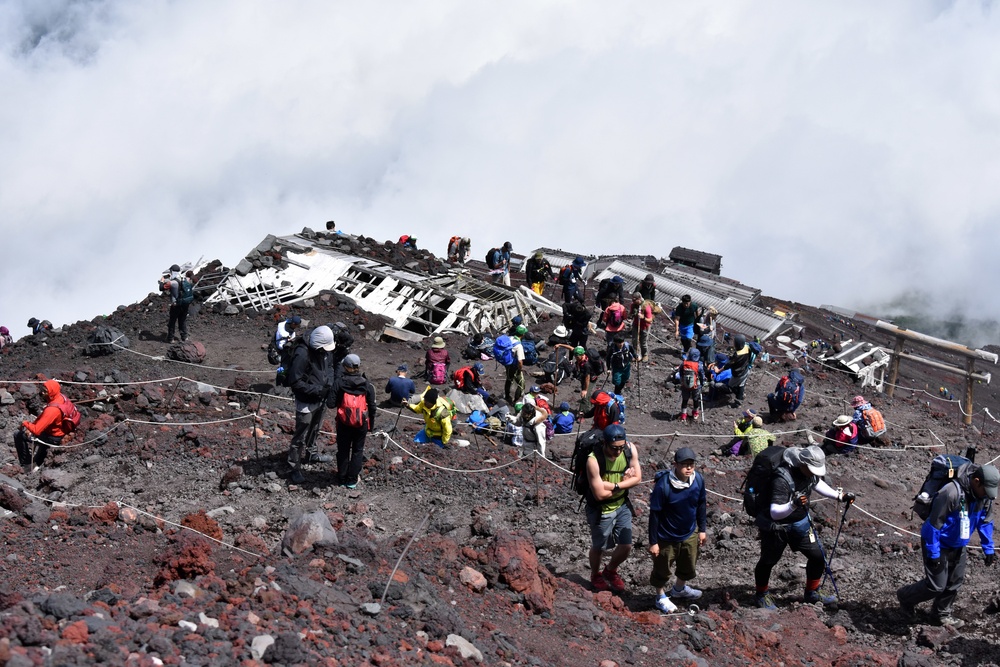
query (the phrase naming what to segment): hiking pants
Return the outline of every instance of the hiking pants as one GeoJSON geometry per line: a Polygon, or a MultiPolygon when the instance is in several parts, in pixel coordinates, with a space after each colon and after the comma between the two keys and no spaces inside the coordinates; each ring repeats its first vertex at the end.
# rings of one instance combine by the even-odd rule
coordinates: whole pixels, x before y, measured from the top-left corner
{"type": "Polygon", "coordinates": [[[534,292],[539,295],[544,295],[545,283],[545,281],[541,282],[530,283],[530,289],[534,292]]]}
{"type": "Polygon", "coordinates": [[[630,364],[624,368],[612,371],[612,380],[614,387],[614,392],[617,394],[621,394],[627,382],[629,381],[631,372],[631,366],[630,364]]]}
{"type": "Polygon", "coordinates": [[[633,328],[632,339],[632,347],[637,353],[640,359],[645,359],[648,355],[648,339],[649,329],[637,328],[633,328]]]}
{"type": "Polygon", "coordinates": [[[582,293],[578,288],[576,284],[572,283],[572,284],[563,286],[563,299],[564,303],[568,303],[576,299],[582,304],[584,303],[584,298],[582,293]]]}
{"type": "Polygon", "coordinates": [[[172,342],[174,337],[175,327],[179,329],[181,341],[186,341],[188,336],[187,319],[190,304],[172,304],[169,309],[168,330],[168,342],[172,342]]]}
{"type": "MultiPolygon", "coordinates": [[[[940,552],[944,566],[938,573],[931,572],[928,567],[927,559],[924,559],[924,579],[903,587],[896,592],[901,604],[912,606],[933,599],[932,614],[938,618],[951,615],[952,606],[965,577],[967,557],[965,548],[947,548],[942,546],[940,552]]],[[[922,538],[921,543],[921,554],[926,553],[926,546],[922,538]]]]}
{"type": "Polygon", "coordinates": [[[337,455],[337,478],[338,484],[345,485],[357,484],[363,466],[364,456],[364,447],[368,428],[351,427],[338,421],[336,425],[337,455]]]}
{"type": "Polygon", "coordinates": [[[568,344],[573,347],[577,347],[577,346],[586,348],[589,335],[588,327],[585,325],[582,327],[571,329],[568,344]]]}
{"type": "Polygon", "coordinates": [[[761,549],[760,556],[755,568],[755,583],[758,591],[766,590],[773,567],[779,560],[787,545],[807,558],[806,573],[806,581],[821,579],[825,568],[825,561],[819,539],[810,527],[808,516],[799,521],[788,525],[774,524],[779,529],[761,528],[761,549]]]}
{"type": "Polygon", "coordinates": [[[320,430],[326,405],[321,404],[317,408],[308,412],[296,412],[295,421],[295,427],[289,449],[289,463],[299,470],[304,453],[317,454],[316,440],[320,430]]]}
{"type": "Polygon", "coordinates": [[[61,443],[62,438],[56,438],[51,436],[43,435],[35,437],[35,442],[33,443],[31,437],[26,435],[22,429],[18,429],[14,434],[14,442],[19,462],[24,467],[40,467],[46,457],[50,445],[57,445],[61,443]],[[32,456],[32,448],[33,444],[35,447],[34,456],[32,456]]]}
{"type": "Polygon", "coordinates": [[[506,373],[505,387],[504,390],[505,398],[510,399],[511,395],[511,386],[514,385],[516,392],[512,398],[515,402],[521,398],[524,393],[524,376],[522,370],[517,366],[519,365],[515,363],[505,367],[506,373]]]}
{"type": "Polygon", "coordinates": [[[690,399],[692,406],[692,410],[697,413],[700,409],[701,397],[701,392],[700,388],[688,389],[682,387],[680,390],[681,398],[680,411],[684,414],[690,399]]]}

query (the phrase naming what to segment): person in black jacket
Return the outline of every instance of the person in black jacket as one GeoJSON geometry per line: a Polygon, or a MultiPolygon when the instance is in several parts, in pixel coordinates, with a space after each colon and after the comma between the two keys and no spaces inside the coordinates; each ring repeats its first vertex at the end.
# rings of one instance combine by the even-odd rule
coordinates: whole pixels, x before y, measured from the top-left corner
{"type": "Polygon", "coordinates": [[[307,338],[308,342],[297,344],[291,354],[288,373],[289,385],[295,399],[296,420],[287,460],[293,469],[289,481],[298,484],[305,480],[301,470],[302,463],[331,462],[331,456],[319,454],[315,443],[321,426],[326,400],[334,381],[330,354],[336,347],[333,333],[328,326],[321,326],[314,329],[307,338]]]}
{"type": "Polygon", "coordinates": [[[553,278],[553,271],[549,262],[545,259],[543,251],[536,251],[532,257],[527,260],[525,268],[527,286],[537,294],[543,295],[546,282],[553,278]]]}
{"type": "Polygon", "coordinates": [[[336,410],[337,470],[337,480],[339,485],[352,489],[356,487],[363,464],[363,455],[366,436],[371,429],[374,421],[375,401],[375,389],[360,370],[360,358],[355,354],[348,354],[342,362],[343,373],[335,384],[327,403],[328,407],[336,410]]]}

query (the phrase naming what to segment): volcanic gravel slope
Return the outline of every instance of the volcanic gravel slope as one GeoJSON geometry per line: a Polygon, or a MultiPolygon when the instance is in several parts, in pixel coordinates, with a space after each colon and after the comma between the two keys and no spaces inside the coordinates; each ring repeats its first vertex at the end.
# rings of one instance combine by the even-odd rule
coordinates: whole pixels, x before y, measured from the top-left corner
{"type": "MultiPolygon", "coordinates": [[[[0,523],[5,546],[0,587],[0,665],[171,664],[496,665],[991,665],[1000,662],[997,571],[983,567],[981,551],[971,549],[967,576],[955,612],[968,623],[961,631],[904,622],[895,603],[894,589],[920,576],[919,524],[907,509],[933,455],[977,445],[979,462],[1000,455],[996,426],[980,408],[1000,414],[995,388],[977,386],[975,425],[962,429],[958,407],[936,398],[940,385],[960,394],[960,380],[904,362],[896,397],[868,394],[889,422],[892,445],[829,460],[828,480],[858,494],[857,506],[847,513],[833,565],[841,601],[837,611],[800,603],[805,560],[787,551],[771,578],[777,613],[752,608],[752,571],[759,551],[755,530],[736,499],[749,460],[714,455],[729,436],[737,409],[707,405],[704,423],[675,422],[680,395],[668,379],[679,359],[663,315],[657,318],[651,362],[633,375],[626,426],[637,444],[647,482],[668,465],[677,446],[694,447],[709,488],[709,538],[693,584],[705,591],[697,612],[663,616],[654,611],[645,536],[648,484],[635,494],[637,550],[620,570],[629,587],[623,596],[590,593],[586,560],[589,535],[567,472],[573,439],[559,436],[545,461],[458,427],[471,446],[442,449],[411,444],[420,423],[403,413],[391,439],[370,435],[362,484],[350,491],[334,486],[330,466],[310,466],[303,486],[288,485],[284,460],[293,420],[289,399],[275,394],[263,347],[283,312],[222,314],[221,309],[195,306],[189,328],[209,352],[202,366],[165,361],[166,301],[153,295],[108,317],[73,324],[41,345],[26,338],[2,352],[0,367],[4,447],[0,504],[12,511],[0,523]],[[70,448],[53,452],[41,472],[23,473],[9,443],[20,421],[40,408],[35,380],[55,376],[87,414],[70,448]],[[336,530],[340,543],[284,554],[280,543],[292,517],[319,508],[336,530]],[[114,326],[131,338],[131,349],[100,357],[84,357],[87,338],[99,323],[114,326]],[[221,539],[222,545],[179,527],[180,523],[221,539]],[[385,597],[379,612],[362,608],[385,597]]],[[[364,370],[381,396],[385,380],[399,363],[422,366],[421,346],[369,339],[382,321],[327,293],[296,311],[313,324],[343,320],[351,328],[364,370]]],[[[859,391],[847,376],[813,363],[796,423],[770,426],[784,444],[803,442],[805,427],[822,432],[859,391]]],[[[772,302],[775,307],[800,313],[805,338],[832,341],[838,330],[886,345],[889,341],[869,327],[799,304],[772,302]]],[[[760,409],[787,364],[772,362],[757,368],[749,384],[747,405],[760,409]]],[[[813,505],[814,519],[829,550],[841,521],[843,508],[824,500],[813,505]]],[[[382,411],[377,426],[387,432],[397,421],[396,411],[382,411]]],[[[489,362],[490,384],[502,392],[502,371],[489,362]]],[[[454,361],[465,341],[448,337],[454,361]]],[[[555,401],[572,399],[573,387],[564,385],[555,401]]],[[[535,329],[544,338],[556,322],[535,329]]]]}

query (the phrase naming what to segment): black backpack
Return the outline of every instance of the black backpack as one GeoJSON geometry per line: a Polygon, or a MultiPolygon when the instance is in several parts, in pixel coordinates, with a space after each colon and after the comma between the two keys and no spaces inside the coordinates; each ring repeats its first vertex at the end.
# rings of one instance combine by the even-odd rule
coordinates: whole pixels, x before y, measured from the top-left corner
{"type": "Polygon", "coordinates": [[[969,459],[961,456],[944,454],[936,456],[932,461],[930,469],[920,489],[918,495],[914,497],[913,512],[924,521],[928,518],[934,500],[939,491],[947,484],[957,479],[960,470],[965,466],[971,463],[969,459]]]}
{"type": "Polygon", "coordinates": [[[756,518],[769,508],[771,498],[774,478],[778,475],[782,475],[792,486],[791,474],[788,468],[781,465],[786,447],[773,445],[760,452],[754,459],[741,488],[743,495],[743,507],[748,516],[756,518]]]}
{"type": "Polygon", "coordinates": [[[292,371],[294,363],[294,359],[297,354],[308,356],[308,345],[309,335],[295,339],[291,345],[286,343],[283,353],[283,358],[284,372],[279,374],[276,379],[279,386],[291,387],[298,378],[293,375],[292,371]]]}
{"type": "Polygon", "coordinates": [[[499,248],[494,247],[488,251],[485,258],[485,262],[490,269],[495,269],[499,267],[501,260],[501,252],[499,248]]]}
{"type": "MultiPolygon", "coordinates": [[[[594,453],[599,465],[600,473],[602,477],[606,470],[606,463],[603,451],[604,436],[602,431],[598,429],[592,429],[582,434],[577,438],[571,462],[572,483],[575,492],[590,503],[595,503],[590,488],[589,479],[587,473],[587,460],[590,454],[594,453]]],[[[627,468],[631,462],[631,447],[627,445],[624,451],[627,468]]]]}

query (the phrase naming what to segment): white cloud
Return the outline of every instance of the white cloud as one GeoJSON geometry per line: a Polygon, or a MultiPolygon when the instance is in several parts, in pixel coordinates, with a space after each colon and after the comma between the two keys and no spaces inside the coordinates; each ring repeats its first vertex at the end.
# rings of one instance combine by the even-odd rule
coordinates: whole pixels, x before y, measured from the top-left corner
{"type": "Polygon", "coordinates": [[[723,254],[724,273],[778,297],[867,308],[909,289],[964,295],[961,304],[994,319],[1000,181],[1000,21],[991,4],[977,2],[793,3],[492,3],[166,2],[24,0],[0,4],[0,224],[4,240],[0,321],[19,334],[32,314],[62,323],[99,314],[146,295],[162,267],[204,255],[232,265],[267,233],[288,233],[335,218],[341,228],[383,239],[412,233],[437,251],[454,232],[472,235],[476,256],[509,238],[521,251],[543,244],[588,252],[608,250],[667,255],[675,244],[723,254]]]}

